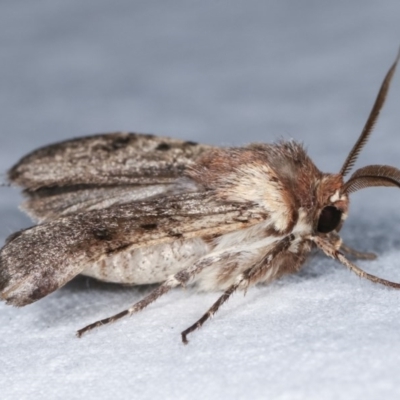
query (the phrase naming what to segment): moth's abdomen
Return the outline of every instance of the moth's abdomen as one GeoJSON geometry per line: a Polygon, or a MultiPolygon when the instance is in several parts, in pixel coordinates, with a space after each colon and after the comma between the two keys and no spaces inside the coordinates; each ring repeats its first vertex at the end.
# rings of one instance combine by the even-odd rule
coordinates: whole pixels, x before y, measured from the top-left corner
{"type": "MultiPolygon", "coordinates": [[[[163,282],[178,272],[194,264],[202,258],[207,260],[207,266],[190,283],[195,283],[198,288],[205,291],[225,290],[237,280],[240,275],[257,263],[273,250],[274,247],[284,236],[273,234],[271,230],[267,230],[271,223],[267,221],[248,228],[225,234],[210,240],[200,238],[175,240],[174,242],[122,251],[102,259],[83,270],[82,274],[104,281],[132,285],[150,284],[163,282]]],[[[267,283],[284,274],[297,271],[300,267],[304,260],[303,254],[307,254],[310,249],[301,247],[301,249],[296,245],[288,251],[282,253],[273,260],[270,265],[253,283],[262,282],[267,283]]]]}
{"type": "Polygon", "coordinates": [[[162,282],[184,268],[193,264],[200,258],[210,252],[210,246],[200,238],[186,240],[177,240],[173,242],[136,249],[122,251],[99,261],[84,270],[82,274],[88,276],[104,281],[132,285],[137,285],[157,283],[162,282]]]}

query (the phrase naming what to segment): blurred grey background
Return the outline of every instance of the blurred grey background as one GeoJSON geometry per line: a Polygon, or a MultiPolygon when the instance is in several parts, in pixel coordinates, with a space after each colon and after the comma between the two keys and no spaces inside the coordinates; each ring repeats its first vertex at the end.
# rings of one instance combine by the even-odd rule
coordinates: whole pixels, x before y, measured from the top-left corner
{"type": "MultiPolygon", "coordinates": [[[[88,134],[123,130],[158,134],[219,145],[233,145],[292,138],[305,143],[313,160],[324,171],[337,172],[365,122],[386,71],[393,61],[400,45],[400,3],[396,1],[238,1],[115,1],[1,0],[0,5],[0,172],[4,172],[31,149],[56,141],[88,134]]],[[[373,399],[398,395],[400,333],[398,305],[399,294],[361,282],[332,262],[318,258],[304,274],[233,299],[206,328],[194,335],[191,344],[185,348],[179,343],[179,332],[197,318],[214,301],[216,294],[200,294],[178,291],[138,317],[96,332],[79,342],[72,336],[75,329],[123,308],[143,295],[142,290],[113,288],[82,280],[70,285],[45,300],[21,310],[0,305],[0,383],[2,399],[71,398],[150,398],[156,396],[163,398],[373,399]]],[[[372,271],[393,279],[398,279],[399,196],[394,190],[365,191],[355,195],[345,236],[354,246],[379,252],[381,258],[372,271]]],[[[397,75],[376,130],[356,165],[385,163],[399,166],[400,79],[397,75]]],[[[0,240],[31,222],[16,209],[20,198],[16,190],[0,188],[0,240]]]]}

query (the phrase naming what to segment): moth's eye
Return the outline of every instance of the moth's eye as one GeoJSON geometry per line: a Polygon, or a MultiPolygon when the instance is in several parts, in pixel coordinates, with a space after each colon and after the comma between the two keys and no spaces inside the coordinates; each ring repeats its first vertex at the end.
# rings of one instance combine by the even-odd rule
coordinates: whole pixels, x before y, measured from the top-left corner
{"type": "Polygon", "coordinates": [[[322,233],[328,233],[334,230],[339,224],[341,220],[342,211],[333,206],[326,206],[322,211],[319,218],[317,230],[322,233]]]}

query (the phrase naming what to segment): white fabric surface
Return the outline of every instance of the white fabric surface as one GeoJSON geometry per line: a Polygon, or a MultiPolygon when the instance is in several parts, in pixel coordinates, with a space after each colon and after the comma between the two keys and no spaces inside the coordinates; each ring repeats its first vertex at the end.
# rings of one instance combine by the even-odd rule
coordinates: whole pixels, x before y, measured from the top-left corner
{"type": "MultiPolygon", "coordinates": [[[[282,137],[304,141],[317,165],[324,171],[337,172],[363,126],[383,77],[396,55],[400,40],[399,1],[271,2],[255,1],[105,1],[5,0],[0,3],[0,171],[4,172],[20,157],[35,147],[75,136],[118,130],[146,132],[220,145],[243,144],[256,141],[272,141],[282,137]]],[[[199,294],[192,290],[175,290],[138,315],[93,332],[79,340],[73,335],[76,329],[126,308],[145,294],[150,288],[125,288],[80,278],[35,304],[19,309],[0,304],[0,399],[258,399],[392,399],[400,397],[400,292],[361,280],[333,261],[318,255],[312,258],[302,272],[266,286],[250,289],[246,297],[236,294],[209,323],[191,336],[188,347],[181,344],[179,332],[195,321],[218,297],[217,293],[199,294]]],[[[358,262],[359,266],[388,279],[400,281],[399,194],[395,189],[369,189],[354,195],[349,219],[342,233],[350,246],[380,254],[374,262],[358,262]]],[[[399,166],[400,83],[399,70],[375,132],[356,165],[384,163],[399,166]]],[[[31,224],[16,208],[20,198],[14,189],[0,188],[0,242],[9,234],[31,224]]]]}

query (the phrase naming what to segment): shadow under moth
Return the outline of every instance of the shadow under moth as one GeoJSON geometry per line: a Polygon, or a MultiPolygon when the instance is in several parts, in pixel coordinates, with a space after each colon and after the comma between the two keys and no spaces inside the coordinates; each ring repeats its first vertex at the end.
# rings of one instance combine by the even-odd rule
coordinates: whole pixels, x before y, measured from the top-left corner
{"type": "Polygon", "coordinates": [[[133,285],[161,283],[144,298],[118,314],[89,325],[77,332],[78,337],[92,329],[140,311],[174,287],[195,284],[202,290],[224,291],[222,295],[198,321],[182,332],[182,340],[186,344],[188,334],[201,327],[236,290],[244,290],[257,283],[267,283],[285,274],[298,272],[312,248],[316,247],[363,278],[398,289],[400,285],[366,273],[349,260],[346,255],[364,259],[374,258],[375,254],[358,252],[343,244],[338,234],[347,215],[350,194],[361,189],[374,186],[400,186],[400,170],[387,165],[371,165],[358,169],[345,181],[359,154],[371,134],[385,100],[398,61],[399,54],[383,81],[375,103],[360,136],[347,157],[339,173],[323,173],[315,166],[301,145],[293,141],[283,141],[273,144],[253,144],[237,148],[220,148],[158,136],[129,133],[112,133],[74,139],[41,148],[22,158],[8,173],[9,183],[23,187],[26,198],[22,208],[37,221],[37,225],[10,235],[0,253],[0,291],[2,299],[13,306],[24,306],[40,299],[59,288],[79,274],[110,282],[133,285]]]}

